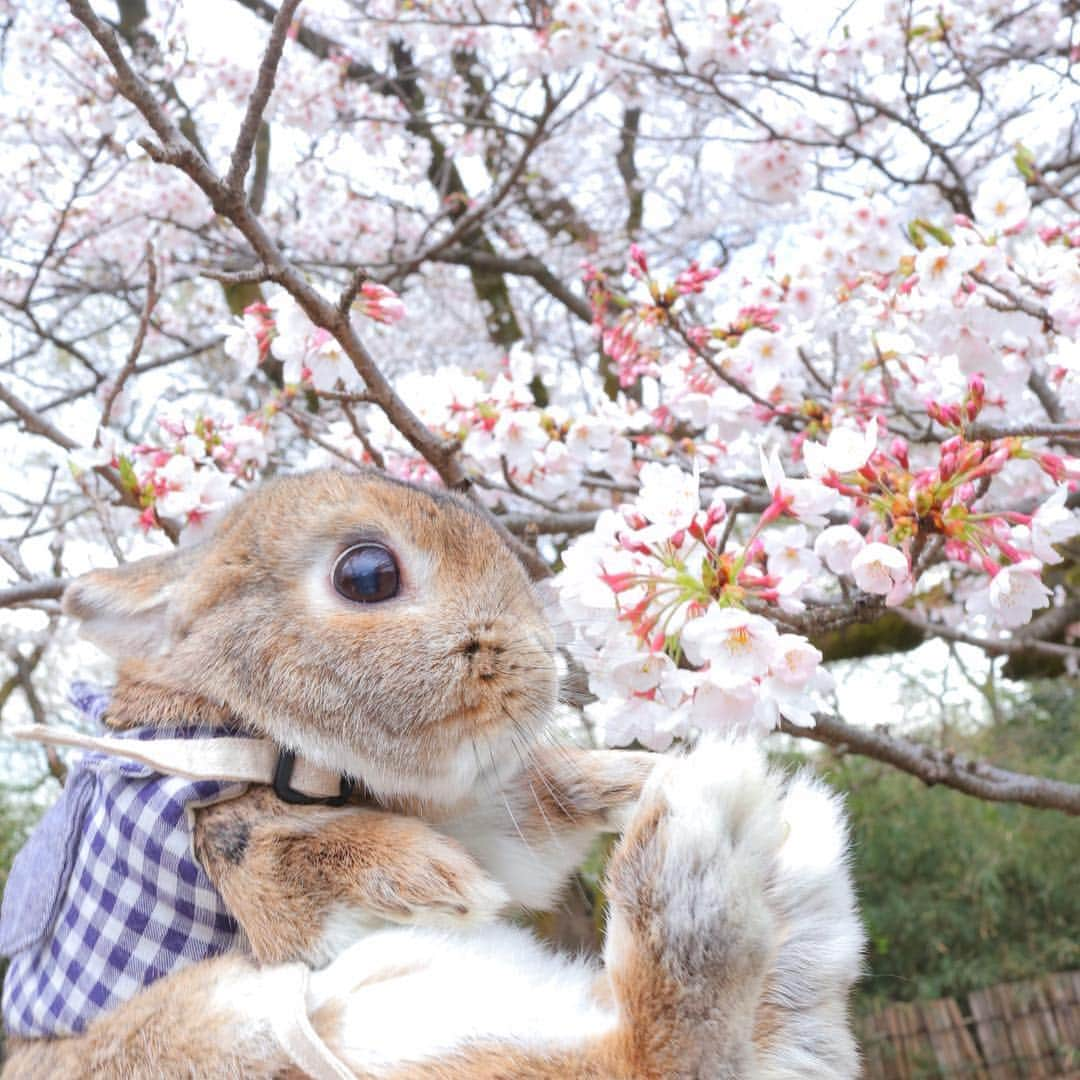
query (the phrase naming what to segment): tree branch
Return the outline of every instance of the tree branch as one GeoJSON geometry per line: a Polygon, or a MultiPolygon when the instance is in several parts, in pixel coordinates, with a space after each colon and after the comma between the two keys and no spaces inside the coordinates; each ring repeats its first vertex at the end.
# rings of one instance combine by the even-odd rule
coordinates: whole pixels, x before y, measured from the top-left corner
{"type": "Polygon", "coordinates": [[[928,785],[942,785],[988,801],[1013,802],[1043,809],[1056,809],[1071,815],[1080,815],[1080,785],[1010,771],[945,750],[940,750],[904,737],[891,735],[884,727],[855,727],[830,715],[815,715],[815,727],[805,727],[783,719],[779,728],[787,734],[832,746],[842,753],[853,752],[888,764],[918,778],[928,785]]]}
{"type": "Polygon", "coordinates": [[[284,0],[273,19],[270,34],[258,72],[256,84],[248,100],[244,116],[231,157],[230,164],[224,183],[233,192],[242,193],[265,109],[275,84],[277,71],[291,23],[301,0],[284,0]]]}
{"type": "Polygon", "coordinates": [[[63,578],[48,578],[48,579],[24,581],[11,585],[0,587],[0,607],[13,607],[39,600],[60,598],[69,581],[63,578]]]}

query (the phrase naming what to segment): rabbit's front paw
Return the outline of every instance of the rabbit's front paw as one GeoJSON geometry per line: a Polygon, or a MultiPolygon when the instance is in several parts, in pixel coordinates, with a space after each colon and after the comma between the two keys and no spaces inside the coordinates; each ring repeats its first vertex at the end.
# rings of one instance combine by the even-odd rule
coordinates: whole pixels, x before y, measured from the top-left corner
{"type": "Polygon", "coordinates": [[[613,912],[607,950],[617,952],[625,933],[658,949],[657,961],[685,978],[735,967],[761,972],[772,943],[774,922],[766,897],[768,877],[783,839],[779,779],[768,770],[762,751],[745,741],[708,741],[687,756],[658,764],[609,867],[609,887],[613,912]]]}
{"type": "Polygon", "coordinates": [[[493,920],[508,901],[505,891],[483,871],[461,845],[415,819],[360,807],[285,806],[267,791],[253,791],[240,798],[200,810],[195,830],[196,852],[231,913],[243,927],[257,960],[270,964],[300,960],[319,967],[372,930],[386,924],[458,925],[493,920]]]}

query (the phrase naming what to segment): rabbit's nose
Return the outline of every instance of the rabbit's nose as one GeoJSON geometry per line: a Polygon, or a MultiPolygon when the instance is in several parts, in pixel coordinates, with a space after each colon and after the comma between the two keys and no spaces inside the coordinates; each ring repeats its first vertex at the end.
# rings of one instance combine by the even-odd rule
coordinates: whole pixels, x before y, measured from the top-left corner
{"type": "Polygon", "coordinates": [[[471,631],[459,650],[469,657],[479,657],[483,655],[491,655],[498,656],[504,654],[505,648],[502,637],[489,631],[471,631]]]}
{"type": "Polygon", "coordinates": [[[500,659],[506,651],[504,637],[495,628],[491,621],[470,626],[460,648],[461,653],[467,658],[476,677],[487,680],[495,677],[500,659]]]}

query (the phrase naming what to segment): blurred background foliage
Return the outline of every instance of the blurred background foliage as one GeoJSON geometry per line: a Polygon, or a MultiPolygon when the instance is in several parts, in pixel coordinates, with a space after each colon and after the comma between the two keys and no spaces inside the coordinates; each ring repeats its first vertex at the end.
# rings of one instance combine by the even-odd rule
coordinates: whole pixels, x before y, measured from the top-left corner
{"type": "MultiPolygon", "coordinates": [[[[855,873],[868,937],[867,974],[861,987],[862,1002],[955,996],[1001,982],[1080,967],[1080,831],[1075,820],[1061,813],[980,801],[947,789],[929,788],[911,777],[863,758],[827,756],[818,761],[827,780],[846,793],[855,843],[855,873]]],[[[991,722],[971,732],[938,732],[941,740],[956,750],[1018,770],[1073,780],[1080,776],[1080,698],[1076,679],[1063,678],[1033,683],[998,695],[991,722]]]]}

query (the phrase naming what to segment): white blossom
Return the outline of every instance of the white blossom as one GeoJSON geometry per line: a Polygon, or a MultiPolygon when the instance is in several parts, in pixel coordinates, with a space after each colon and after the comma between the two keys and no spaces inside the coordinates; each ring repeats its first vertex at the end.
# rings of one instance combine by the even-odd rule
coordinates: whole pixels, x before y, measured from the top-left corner
{"type": "Polygon", "coordinates": [[[697,665],[710,664],[710,680],[717,685],[737,685],[767,672],[772,658],[772,650],[779,635],[774,626],[764,618],[740,609],[711,605],[704,615],[687,623],[682,632],[681,641],[688,660],[697,665]]]}
{"type": "Polygon", "coordinates": [[[851,572],[859,588],[868,593],[886,596],[886,603],[891,606],[901,602],[910,592],[911,583],[909,562],[904,553],[889,545],[878,542],[866,544],[852,560],[851,572]]]}
{"type": "Polygon", "coordinates": [[[1041,581],[1042,564],[1037,559],[1028,559],[1004,567],[995,574],[988,587],[972,595],[965,606],[969,614],[986,614],[999,626],[1014,629],[1029,623],[1034,611],[1049,606],[1051,592],[1041,581]]]}
{"type": "Polygon", "coordinates": [[[876,448],[878,426],[876,416],[862,430],[846,425],[835,427],[830,432],[825,446],[811,442],[804,443],[801,451],[810,477],[819,478],[830,472],[847,473],[860,469],[865,465],[876,448]]]}
{"type": "Polygon", "coordinates": [[[866,545],[863,537],[852,525],[833,525],[823,530],[815,540],[814,551],[825,563],[829,570],[835,574],[850,574],[853,561],[866,545]]]}

